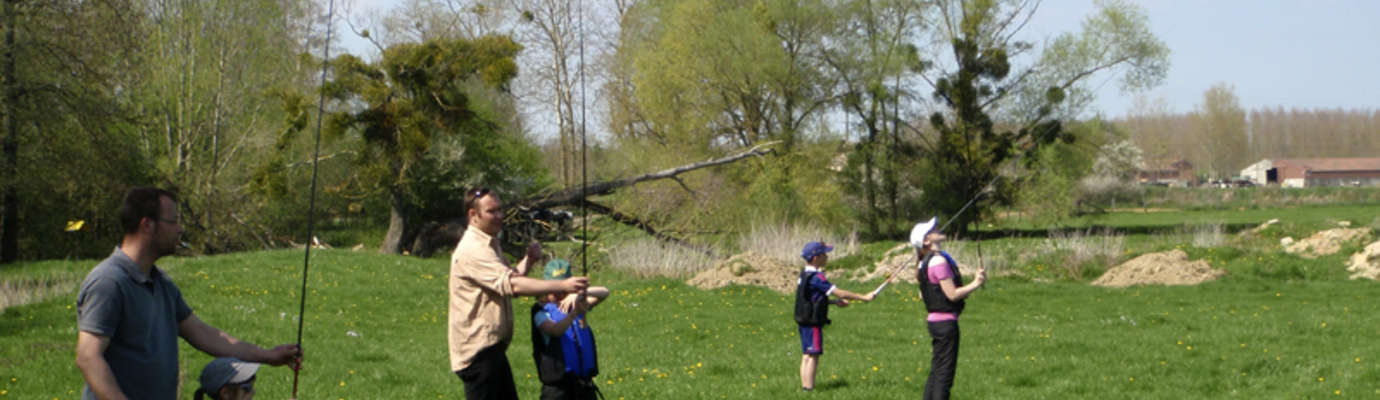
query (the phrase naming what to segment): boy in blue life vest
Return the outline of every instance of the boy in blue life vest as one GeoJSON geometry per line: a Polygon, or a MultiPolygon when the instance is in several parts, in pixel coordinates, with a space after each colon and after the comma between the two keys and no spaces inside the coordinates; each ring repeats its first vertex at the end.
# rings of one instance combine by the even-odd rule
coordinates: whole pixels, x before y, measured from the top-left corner
{"type": "MultiPolygon", "coordinates": [[[[539,297],[531,309],[533,325],[531,332],[534,360],[543,386],[541,396],[542,400],[563,399],[581,400],[596,399],[601,395],[592,378],[598,375],[597,348],[592,330],[583,315],[609,296],[610,292],[606,287],[591,286],[586,289],[584,297],[578,292],[565,295],[549,294],[539,297]]],[[[566,260],[556,259],[547,263],[543,275],[545,280],[562,280],[571,277],[570,265],[566,260]]]]}
{"type": "Polygon", "coordinates": [[[806,244],[802,251],[802,257],[808,264],[801,270],[797,284],[795,312],[795,319],[798,325],[803,355],[800,370],[800,375],[803,391],[813,391],[816,372],[820,356],[823,352],[823,342],[822,327],[830,323],[828,316],[828,305],[833,304],[846,308],[849,304],[848,300],[867,301],[873,300],[875,294],[861,295],[838,288],[827,280],[823,268],[828,263],[828,254],[834,248],[822,242],[811,242],[806,244]],[[838,300],[829,300],[830,295],[838,297],[838,300]]]}
{"type": "Polygon", "coordinates": [[[930,372],[924,389],[923,400],[948,400],[954,382],[959,351],[960,335],[958,320],[965,306],[966,298],[986,282],[986,271],[983,267],[978,269],[972,282],[965,285],[956,261],[948,254],[940,250],[940,245],[947,237],[933,228],[937,220],[931,219],[928,223],[917,225],[912,232],[912,244],[916,249],[919,262],[917,277],[921,295],[927,311],[927,326],[932,339],[932,356],[930,372]]]}

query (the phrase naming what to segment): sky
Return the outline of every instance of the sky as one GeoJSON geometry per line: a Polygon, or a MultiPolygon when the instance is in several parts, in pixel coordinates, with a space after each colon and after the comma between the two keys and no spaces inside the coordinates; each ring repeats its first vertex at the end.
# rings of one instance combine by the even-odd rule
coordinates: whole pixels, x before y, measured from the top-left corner
{"type": "MultiPolygon", "coordinates": [[[[1170,70],[1163,84],[1142,94],[1122,94],[1115,79],[1102,75],[1091,82],[1099,89],[1094,111],[1115,119],[1128,113],[1136,96],[1164,100],[1172,112],[1192,112],[1202,103],[1203,93],[1216,83],[1232,85],[1243,109],[1271,108],[1380,109],[1380,25],[1373,20],[1380,16],[1380,0],[1137,0],[1149,18],[1152,32],[1170,48],[1170,70]]],[[[1096,8],[1091,0],[1045,0],[1025,30],[1031,38],[1051,37],[1062,32],[1077,31],[1082,20],[1096,8]]],[[[354,0],[356,12],[381,13],[402,0],[354,0]]],[[[368,44],[342,28],[342,43],[349,52],[366,55],[368,44]]]]}

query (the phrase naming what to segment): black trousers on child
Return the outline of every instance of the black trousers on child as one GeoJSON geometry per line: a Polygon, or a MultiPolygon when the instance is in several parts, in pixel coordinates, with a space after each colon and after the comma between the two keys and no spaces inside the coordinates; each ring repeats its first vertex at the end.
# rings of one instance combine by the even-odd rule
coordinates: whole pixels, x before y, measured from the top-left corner
{"type": "Polygon", "coordinates": [[[928,329],[932,338],[932,358],[929,376],[925,386],[923,400],[945,400],[949,399],[955,376],[959,352],[960,332],[957,321],[940,321],[938,322],[928,322],[928,329]]]}
{"type": "Polygon", "coordinates": [[[463,382],[466,399],[471,400],[514,400],[518,399],[511,367],[506,357],[507,343],[500,343],[478,352],[472,364],[456,373],[463,382]]]}

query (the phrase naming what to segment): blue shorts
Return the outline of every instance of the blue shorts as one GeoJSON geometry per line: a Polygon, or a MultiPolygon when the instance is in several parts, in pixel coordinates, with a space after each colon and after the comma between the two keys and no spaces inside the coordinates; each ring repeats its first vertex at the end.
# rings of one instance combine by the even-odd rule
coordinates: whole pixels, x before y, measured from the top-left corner
{"type": "Polygon", "coordinates": [[[821,326],[798,326],[799,330],[799,334],[801,339],[802,353],[806,355],[818,355],[823,353],[823,338],[821,326]]]}

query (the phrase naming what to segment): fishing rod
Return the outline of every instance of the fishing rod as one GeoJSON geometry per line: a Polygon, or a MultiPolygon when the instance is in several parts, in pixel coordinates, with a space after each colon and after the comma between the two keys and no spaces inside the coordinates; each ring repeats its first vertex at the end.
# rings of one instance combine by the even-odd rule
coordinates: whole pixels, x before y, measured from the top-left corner
{"type": "MultiPolygon", "coordinates": [[[[989,192],[1001,175],[998,173],[980,190],[962,207],[941,226],[937,229],[929,231],[942,232],[954,221],[981,198],[981,196],[989,192]]],[[[882,291],[899,273],[904,268],[917,262],[919,256],[917,252],[908,263],[901,264],[896,267],[889,273],[884,281],[875,289],[871,292],[874,296],[882,291]]],[[[913,230],[910,243],[914,248],[923,245],[924,238],[915,238],[913,230]]],[[[977,240],[979,263],[980,268],[982,264],[981,245],[981,240],[980,236],[977,240]]],[[[924,223],[916,225],[918,227],[924,223]]],[[[1019,154],[1016,158],[1020,158],[1019,154]]]]}
{"type": "MultiPolygon", "coordinates": [[[[320,137],[324,112],[325,90],[320,90],[318,105],[318,113],[317,124],[314,136],[314,147],[312,161],[312,171],[309,196],[308,223],[308,239],[305,249],[299,307],[297,336],[296,343],[300,357],[305,318],[305,306],[311,248],[315,241],[314,230],[314,212],[318,172],[320,137]]],[[[326,35],[326,39],[323,45],[323,57],[320,84],[324,86],[326,80],[329,63],[329,47],[333,32],[334,0],[330,0],[328,4],[328,13],[326,35]]],[[[301,365],[299,359],[293,374],[292,400],[297,398],[301,365]]]]}
{"type": "MultiPolygon", "coordinates": [[[[584,52],[585,48],[584,41],[584,12],[583,1],[578,2],[579,12],[579,74],[581,101],[580,125],[581,147],[581,175],[582,179],[581,194],[581,200],[580,205],[582,221],[581,262],[582,276],[588,277],[588,266],[587,247],[589,239],[588,233],[587,186],[588,188],[587,169],[586,116],[586,90],[584,52]]],[[[586,291],[582,291],[581,296],[585,296],[586,291]]]]}

